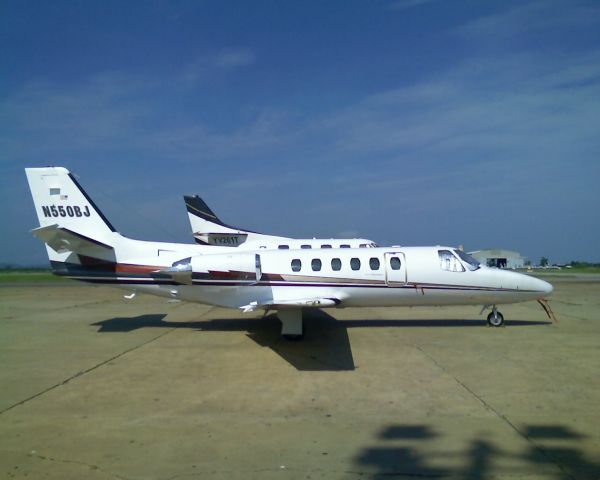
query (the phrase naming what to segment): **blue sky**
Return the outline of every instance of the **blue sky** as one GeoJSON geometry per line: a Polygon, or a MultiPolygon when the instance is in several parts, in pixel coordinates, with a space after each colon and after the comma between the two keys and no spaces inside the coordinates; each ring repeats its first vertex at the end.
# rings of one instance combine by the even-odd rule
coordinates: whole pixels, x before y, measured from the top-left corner
{"type": "Polygon", "coordinates": [[[62,165],[74,172],[117,229],[127,236],[152,240],[191,242],[182,194],[199,193],[226,222],[268,233],[295,236],[362,236],[386,245],[463,244],[467,250],[501,247],[516,250],[536,261],[543,255],[560,262],[578,259],[600,262],[600,4],[594,0],[490,1],[401,0],[312,2],[258,1],[33,2],[4,0],[0,5],[0,189],[4,223],[0,263],[44,264],[46,251],[28,232],[38,225],[22,168],[27,166],[62,165]]]}

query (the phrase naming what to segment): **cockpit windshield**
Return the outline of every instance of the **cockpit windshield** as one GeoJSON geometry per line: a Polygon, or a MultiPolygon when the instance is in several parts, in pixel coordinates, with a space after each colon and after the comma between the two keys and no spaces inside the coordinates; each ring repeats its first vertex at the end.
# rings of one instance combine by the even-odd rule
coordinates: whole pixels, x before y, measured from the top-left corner
{"type": "Polygon", "coordinates": [[[464,272],[465,270],[463,266],[456,256],[449,250],[439,250],[438,253],[440,262],[440,266],[442,270],[453,272],[464,272]]]}
{"type": "Polygon", "coordinates": [[[454,251],[465,264],[467,264],[467,268],[472,271],[476,270],[480,267],[480,263],[474,258],[470,255],[461,250],[456,249],[454,251]]]}

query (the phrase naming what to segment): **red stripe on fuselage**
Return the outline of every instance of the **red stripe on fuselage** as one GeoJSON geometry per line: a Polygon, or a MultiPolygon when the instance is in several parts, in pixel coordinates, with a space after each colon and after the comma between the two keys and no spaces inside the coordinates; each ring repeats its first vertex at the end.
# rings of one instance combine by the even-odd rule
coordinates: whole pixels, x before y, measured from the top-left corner
{"type": "Polygon", "coordinates": [[[115,267],[115,273],[134,274],[138,273],[147,274],[151,273],[168,267],[164,266],[138,265],[136,264],[121,264],[117,263],[115,267]]]}

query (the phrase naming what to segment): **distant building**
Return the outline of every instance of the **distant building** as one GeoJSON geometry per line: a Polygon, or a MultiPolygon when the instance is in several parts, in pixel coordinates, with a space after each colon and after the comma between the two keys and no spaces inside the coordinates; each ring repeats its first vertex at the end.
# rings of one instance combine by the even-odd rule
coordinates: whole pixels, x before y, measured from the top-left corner
{"type": "Polygon", "coordinates": [[[468,253],[484,265],[493,267],[514,269],[517,268],[523,268],[525,259],[520,253],[512,251],[500,249],[493,250],[477,250],[468,253]]]}

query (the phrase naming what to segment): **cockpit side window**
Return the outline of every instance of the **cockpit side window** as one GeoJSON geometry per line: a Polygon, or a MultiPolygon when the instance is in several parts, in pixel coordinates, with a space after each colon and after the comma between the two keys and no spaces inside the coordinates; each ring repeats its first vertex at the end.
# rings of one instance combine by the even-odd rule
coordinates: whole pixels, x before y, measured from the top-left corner
{"type": "Polygon", "coordinates": [[[476,270],[480,268],[480,264],[475,258],[461,250],[453,250],[466,265],[467,263],[467,268],[472,271],[476,270]]]}
{"type": "Polygon", "coordinates": [[[455,255],[449,250],[439,250],[438,252],[440,264],[441,269],[446,271],[457,272],[464,272],[465,270],[461,263],[455,255]]]}

